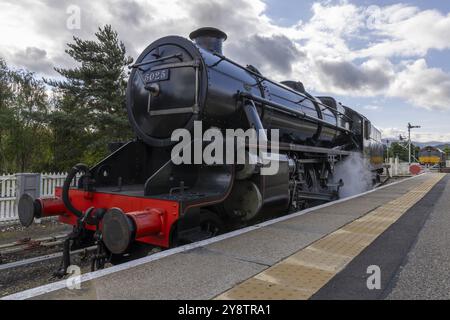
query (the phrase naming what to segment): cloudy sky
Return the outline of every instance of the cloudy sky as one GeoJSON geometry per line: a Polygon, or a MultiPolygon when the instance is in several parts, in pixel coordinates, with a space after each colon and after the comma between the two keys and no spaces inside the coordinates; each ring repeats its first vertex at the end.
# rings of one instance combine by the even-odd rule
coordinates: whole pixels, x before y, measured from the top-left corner
{"type": "Polygon", "coordinates": [[[338,100],[364,114],[389,137],[402,133],[408,122],[422,125],[422,129],[416,131],[414,138],[419,141],[450,141],[450,1],[432,0],[406,0],[402,2],[387,0],[372,1],[366,0],[331,1],[289,0],[121,0],[100,1],[82,0],[0,0],[0,55],[11,65],[28,68],[40,76],[55,77],[53,66],[66,67],[74,64],[63,51],[73,35],[89,39],[100,25],[111,24],[117,30],[129,53],[134,58],[150,43],[160,37],[173,34],[186,36],[193,30],[202,26],[219,27],[229,35],[223,50],[226,55],[243,64],[254,64],[266,75],[276,80],[301,80],[309,92],[336,96],[338,100]]]}

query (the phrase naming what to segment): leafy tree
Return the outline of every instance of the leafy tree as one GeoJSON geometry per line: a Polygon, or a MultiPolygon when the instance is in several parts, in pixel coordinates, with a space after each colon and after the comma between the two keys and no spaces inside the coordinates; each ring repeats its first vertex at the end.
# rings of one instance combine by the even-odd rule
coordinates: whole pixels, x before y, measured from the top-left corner
{"type": "Polygon", "coordinates": [[[44,168],[50,155],[48,148],[48,139],[50,132],[43,122],[48,113],[48,104],[45,86],[43,82],[35,79],[33,73],[25,70],[10,70],[2,60],[0,70],[0,134],[0,172],[6,172],[40,170],[44,168]]]}
{"type": "Polygon", "coordinates": [[[412,153],[414,157],[418,160],[420,151],[422,149],[418,146],[415,146],[413,143],[412,148],[412,153]]]}
{"type": "Polygon", "coordinates": [[[443,150],[445,152],[447,160],[448,159],[450,158],[450,146],[448,145],[446,145],[443,150]]]}
{"type": "Polygon", "coordinates": [[[132,136],[132,131],[129,125],[125,109],[125,98],[127,74],[126,67],[133,62],[132,58],[127,56],[124,44],[118,39],[118,35],[109,24],[95,32],[96,40],[84,40],[77,37],[73,38],[74,43],[69,43],[66,53],[78,63],[77,67],[70,69],[54,68],[64,79],[60,80],[44,80],[50,85],[54,87],[56,96],[55,107],[56,111],[52,115],[50,121],[55,138],[53,147],[55,156],[54,161],[55,166],[65,170],[76,162],[82,161],[92,164],[99,160],[107,154],[107,146],[109,142],[129,140],[132,136]]]}
{"type": "Polygon", "coordinates": [[[124,44],[119,41],[117,33],[108,25],[95,32],[95,40],[85,40],[75,37],[73,43],[69,43],[66,52],[77,62],[77,67],[71,69],[55,68],[63,79],[38,81],[32,73],[26,70],[11,70],[4,60],[0,58],[0,172],[29,171],[66,170],[76,162],[95,163],[106,155],[108,142],[129,140],[133,135],[128,123],[125,108],[125,96],[127,75],[126,68],[133,60],[127,56],[124,44]],[[46,85],[50,85],[53,90],[50,96],[46,93],[50,90],[46,85]]]}
{"type": "Polygon", "coordinates": [[[54,97],[53,104],[56,110],[49,116],[49,125],[52,131],[52,140],[50,143],[53,156],[51,163],[52,170],[59,171],[65,171],[78,162],[87,162],[83,158],[83,154],[92,142],[93,134],[87,129],[87,118],[84,110],[78,107],[79,103],[76,96],[61,93],[54,97]]]}
{"type": "Polygon", "coordinates": [[[12,96],[12,92],[10,86],[10,71],[4,60],[0,57],[0,111],[2,111],[7,108],[6,107],[8,103],[12,96]]]}
{"type": "MultiPolygon", "coordinates": [[[[402,161],[406,162],[409,160],[408,153],[408,148],[406,143],[394,142],[393,141],[388,149],[388,153],[389,157],[396,157],[398,156],[400,161],[402,161]]],[[[420,147],[416,147],[413,143],[411,147],[412,152],[411,152],[414,157],[417,158],[420,150],[420,147]]]]}
{"type": "Polygon", "coordinates": [[[48,115],[49,111],[48,99],[45,86],[43,82],[34,78],[34,74],[25,70],[20,70],[12,73],[14,91],[14,100],[11,108],[14,114],[15,125],[11,127],[11,133],[10,138],[11,148],[14,149],[16,170],[21,172],[30,171],[41,171],[46,165],[49,159],[48,144],[50,132],[45,124],[45,120],[48,115]]]}
{"type": "Polygon", "coordinates": [[[8,129],[8,125],[12,116],[10,111],[8,107],[10,100],[12,96],[12,92],[10,88],[10,83],[9,70],[4,60],[0,58],[0,173],[5,170],[6,163],[4,141],[5,141],[6,131],[8,129]]]}

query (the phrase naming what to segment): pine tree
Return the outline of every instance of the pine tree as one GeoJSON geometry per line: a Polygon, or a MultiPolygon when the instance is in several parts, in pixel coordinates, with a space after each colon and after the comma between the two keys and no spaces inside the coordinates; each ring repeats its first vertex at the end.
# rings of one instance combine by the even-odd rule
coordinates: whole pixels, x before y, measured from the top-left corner
{"type": "Polygon", "coordinates": [[[0,112],[5,109],[8,102],[11,98],[12,94],[10,86],[10,71],[5,61],[0,57],[0,112]]]}
{"type": "Polygon", "coordinates": [[[127,56],[124,44],[118,39],[118,35],[109,24],[95,32],[95,40],[84,40],[77,37],[73,37],[73,43],[69,43],[66,53],[78,63],[77,67],[70,69],[54,68],[64,79],[60,81],[46,80],[47,83],[56,88],[56,109],[51,118],[52,126],[56,136],[55,145],[55,163],[67,165],[71,165],[78,161],[84,161],[92,164],[106,155],[108,142],[125,141],[132,137],[132,131],[127,118],[125,106],[126,82],[127,78],[126,67],[133,62],[132,58],[127,56]]]}
{"type": "Polygon", "coordinates": [[[446,159],[450,159],[450,145],[446,145],[443,150],[444,151],[446,155],[446,159]]]}

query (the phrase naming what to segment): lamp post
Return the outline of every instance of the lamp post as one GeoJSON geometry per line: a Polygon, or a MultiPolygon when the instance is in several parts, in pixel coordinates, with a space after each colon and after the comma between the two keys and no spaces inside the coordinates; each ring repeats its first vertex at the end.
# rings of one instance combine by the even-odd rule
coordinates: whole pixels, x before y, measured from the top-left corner
{"type": "Polygon", "coordinates": [[[389,163],[389,147],[390,141],[388,140],[386,140],[387,146],[387,160],[389,163]]]}
{"type": "Polygon", "coordinates": [[[411,129],[420,128],[422,127],[420,126],[414,126],[410,124],[412,123],[408,123],[408,144],[409,160],[409,165],[411,165],[411,134],[411,129]]]}

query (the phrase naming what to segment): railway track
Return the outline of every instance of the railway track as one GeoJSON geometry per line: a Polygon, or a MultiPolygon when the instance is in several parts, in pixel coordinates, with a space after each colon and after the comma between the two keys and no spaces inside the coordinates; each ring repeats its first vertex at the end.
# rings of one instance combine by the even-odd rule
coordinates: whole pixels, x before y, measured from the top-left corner
{"type": "MultiPolygon", "coordinates": [[[[31,288],[53,282],[59,279],[52,275],[57,269],[61,261],[62,255],[62,246],[67,234],[58,234],[53,236],[33,239],[27,238],[0,245],[0,297],[31,288]]],[[[80,267],[83,273],[90,271],[90,254],[97,248],[93,246],[84,249],[76,250],[71,252],[71,261],[80,267]]]]}
{"type": "Polygon", "coordinates": [[[0,245],[0,270],[4,270],[14,263],[20,263],[20,261],[40,261],[39,258],[43,260],[42,256],[49,256],[61,250],[64,239],[67,235],[63,234],[59,234],[54,236],[49,237],[32,239],[28,238],[22,239],[9,243],[0,245]]]}
{"type": "MultiPolygon", "coordinates": [[[[62,257],[62,252],[55,252],[57,253],[53,253],[40,256],[34,257],[29,258],[8,263],[4,264],[0,264],[0,271],[19,267],[29,265],[35,263],[51,260],[62,257]]],[[[71,251],[71,255],[83,253],[83,254],[87,255],[87,253],[95,250],[97,246],[93,246],[73,251],[71,251]]]]}
{"type": "MultiPolygon", "coordinates": [[[[37,238],[26,238],[0,245],[0,296],[2,296],[54,281],[51,276],[59,264],[62,254],[62,244],[67,235],[65,234],[55,234],[54,236],[37,238]]],[[[87,256],[90,248],[84,250],[73,251],[71,255],[87,256]]]]}
{"type": "MultiPolygon", "coordinates": [[[[19,260],[4,264],[0,264],[0,298],[11,294],[32,288],[48,284],[56,281],[61,280],[53,275],[60,265],[62,252],[53,252],[55,253],[46,254],[34,257],[19,260]]],[[[71,252],[71,258],[72,264],[80,267],[82,273],[86,273],[90,271],[90,263],[91,265],[90,253],[95,248],[88,248],[71,252]]]]}
{"type": "Polygon", "coordinates": [[[61,244],[66,236],[65,234],[60,234],[62,235],[57,235],[49,237],[34,239],[29,238],[21,239],[17,241],[1,245],[0,246],[0,257],[4,255],[17,253],[39,247],[51,247],[56,246],[61,244]]]}

